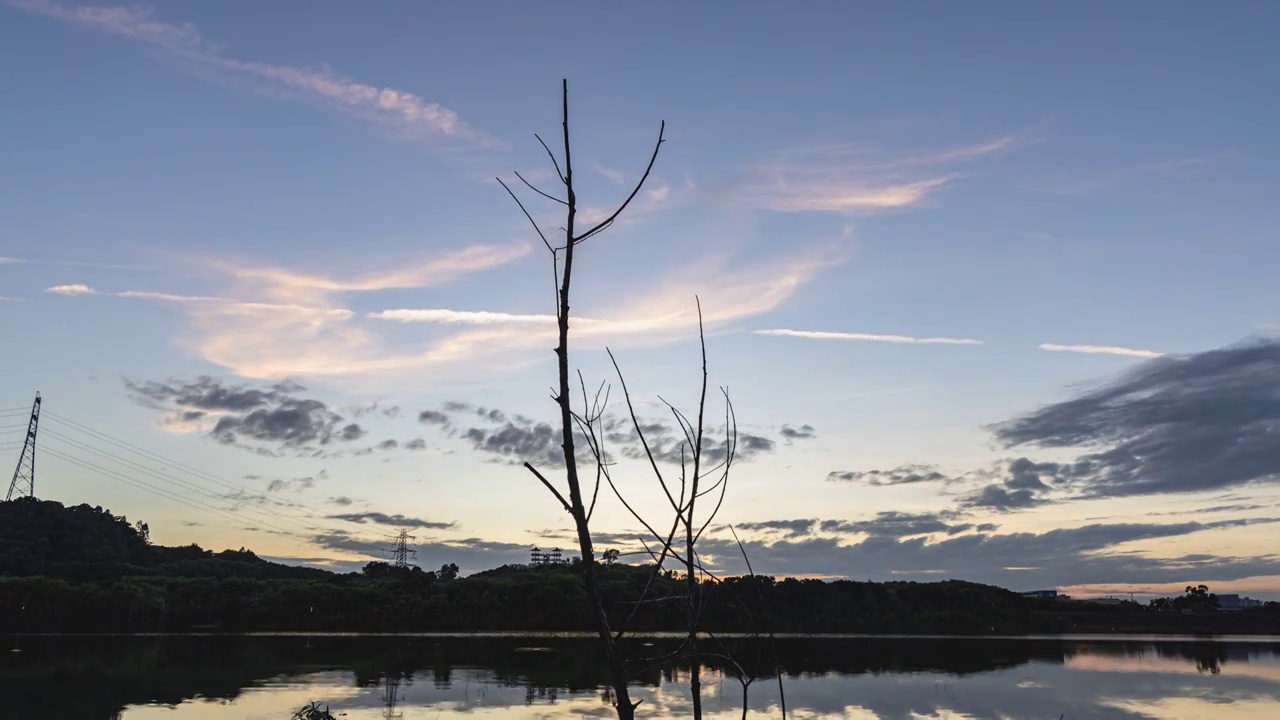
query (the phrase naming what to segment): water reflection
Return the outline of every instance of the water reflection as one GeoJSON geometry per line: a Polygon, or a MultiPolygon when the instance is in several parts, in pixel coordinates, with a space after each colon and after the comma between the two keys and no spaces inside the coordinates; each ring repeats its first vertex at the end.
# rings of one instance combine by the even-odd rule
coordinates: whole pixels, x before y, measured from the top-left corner
{"type": "MultiPolygon", "coordinates": [[[[446,718],[456,715],[502,718],[610,717],[611,710],[593,643],[575,638],[537,638],[540,652],[521,652],[530,640],[510,637],[65,637],[24,639],[23,652],[0,657],[0,717],[165,720],[288,718],[291,711],[314,699],[351,718],[446,718]]],[[[797,718],[1176,718],[1204,716],[1225,720],[1280,716],[1280,641],[881,638],[829,639],[808,638],[778,641],[788,707],[797,718]]],[[[642,717],[688,717],[688,666],[669,663],[656,667],[636,682],[642,717]]],[[[707,717],[741,717],[741,686],[734,677],[713,664],[705,669],[707,717]]],[[[770,665],[757,662],[750,690],[750,717],[778,717],[779,693],[770,665]]],[[[753,666],[751,647],[735,647],[746,665],[753,666]]],[[[656,640],[650,652],[660,654],[668,641],[656,640]]]]}

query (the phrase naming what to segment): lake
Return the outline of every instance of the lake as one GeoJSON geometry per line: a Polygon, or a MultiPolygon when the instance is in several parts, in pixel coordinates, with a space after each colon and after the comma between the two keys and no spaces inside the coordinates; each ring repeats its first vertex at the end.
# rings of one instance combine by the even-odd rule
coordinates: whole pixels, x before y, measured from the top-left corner
{"type": "MultiPolygon", "coordinates": [[[[611,717],[593,641],[569,635],[367,636],[256,635],[252,636],[171,636],[21,637],[20,652],[5,652],[0,660],[0,717],[153,720],[284,720],[309,701],[327,704],[336,716],[350,718],[502,718],[611,717]]],[[[1216,720],[1280,718],[1280,638],[1192,638],[1079,636],[1024,638],[888,637],[791,637],[776,641],[789,716],[797,718],[1212,718],[1216,720]]],[[[688,666],[665,662],[640,675],[633,691],[643,718],[688,717],[688,666]]],[[[725,639],[726,647],[759,678],[749,684],[749,718],[780,718],[778,682],[766,647],[746,639],[725,639]]],[[[741,717],[742,686],[733,674],[711,662],[704,680],[706,717],[741,717]]],[[[635,638],[628,651],[656,656],[674,645],[670,637],[635,638]]]]}

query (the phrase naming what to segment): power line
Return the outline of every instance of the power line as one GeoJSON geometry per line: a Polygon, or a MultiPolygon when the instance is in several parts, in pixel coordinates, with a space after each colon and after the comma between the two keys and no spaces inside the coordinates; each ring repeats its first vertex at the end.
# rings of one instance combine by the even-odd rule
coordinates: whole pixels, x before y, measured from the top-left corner
{"type": "MultiPolygon", "coordinates": [[[[46,429],[46,433],[62,441],[94,454],[134,468],[164,482],[172,482],[217,500],[234,500],[234,497],[220,494],[202,486],[192,483],[134,462],[113,453],[96,448],[64,435],[54,430],[46,429]]],[[[265,514],[268,518],[293,521],[301,527],[310,530],[315,526],[311,523],[297,520],[292,516],[282,513],[276,513],[246,504],[245,508],[261,514],[265,514]]],[[[256,495],[251,497],[260,498],[264,501],[271,501],[266,495],[256,495]]],[[[233,513],[239,509],[231,509],[233,513]]]]}
{"type": "MultiPolygon", "coordinates": [[[[71,430],[84,433],[118,448],[129,451],[165,465],[172,469],[218,484],[233,491],[254,494],[253,490],[229,482],[203,471],[172,459],[166,458],[127,441],[112,436],[52,412],[48,412],[44,414],[71,430]]],[[[294,503],[297,507],[322,516],[325,512],[303,503],[294,503]]],[[[343,519],[343,522],[364,527],[363,523],[343,519]]],[[[315,526],[314,518],[306,517],[308,524],[315,526]]],[[[330,526],[330,530],[336,529],[330,526]]]]}
{"type": "MultiPolygon", "coordinates": [[[[233,521],[246,529],[255,530],[261,529],[250,524],[243,518],[232,515],[212,506],[205,504],[198,500],[183,497],[139,480],[132,479],[107,468],[65,454],[57,450],[51,449],[46,449],[47,453],[90,471],[99,473],[109,478],[135,486],[173,501],[201,511],[211,513],[233,521]]],[[[290,536],[294,533],[283,531],[290,536]]]]}

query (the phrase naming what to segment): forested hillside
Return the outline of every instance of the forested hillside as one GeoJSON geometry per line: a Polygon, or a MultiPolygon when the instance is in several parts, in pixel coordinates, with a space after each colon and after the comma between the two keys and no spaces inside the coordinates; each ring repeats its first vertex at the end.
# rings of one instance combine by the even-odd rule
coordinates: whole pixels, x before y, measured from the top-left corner
{"type": "MultiPolygon", "coordinates": [[[[27,499],[0,504],[0,632],[245,631],[356,631],[591,630],[585,595],[576,564],[534,567],[507,566],[465,578],[372,562],[360,573],[339,574],[266,562],[247,550],[211,552],[195,546],[166,547],[149,544],[145,524],[134,524],[103,509],[27,499]]],[[[763,578],[732,578],[706,585],[706,627],[714,631],[839,632],[1017,632],[1053,629],[1031,613],[1022,598],[1006,590],[959,581],[932,583],[874,583],[763,578]]],[[[678,630],[683,621],[661,602],[634,603],[652,571],[641,566],[603,565],[603,591],[618,622],[631,615],[633,631],[678,630]]],[[[678,595],[677,579],[669,574],[657,578],[651,598],[678,595]]]]}

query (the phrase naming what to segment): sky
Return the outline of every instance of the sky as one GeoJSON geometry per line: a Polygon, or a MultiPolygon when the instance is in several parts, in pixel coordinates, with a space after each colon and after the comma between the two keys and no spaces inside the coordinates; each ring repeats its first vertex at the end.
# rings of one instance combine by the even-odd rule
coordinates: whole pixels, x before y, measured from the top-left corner
{"type": "MultiPolygon", "coordinates": [[[[711,389],[706,428],[724,446],[724,387],[737,416],[738,448],[721,510],[701,547],[709,564],[740,572],[733,525],[759,573],[883,580],[969,579],[1021,590],[1055,587],[1080,595],[1164,594],[1201,581],[1217,590],[1280,600],[1280,439],[1280,289],[1276,285],[1280,100],[1271,89],[1279,6],[1244,2],[1213,8],[1186,3],[929,6],[894,3],[561,5],[348,3],[89,5],[42,0],[3,0],[0,24],[0,328],[7,352],[0,384],[0,458],[16,464],[34,392],[43,393],[36,496],[101,506],[148,523],[154,542],[251,549],[268,558],[346,570],[360,567],[408,528],[423,568],[454,561],[466,573],[527,559],[532,545],[574,547],[568,517],[522,462],[564,485],[553,399],[555,298],[551,258],[529,221],[556,234],[564,209],[521,181],[554,195],[564,189],[535,132],[563,162],[560,79],[567,77],[579,222],[604,219],[634,188],[666,123],[654,171],[616,224],[577,247],[570,355],[587,388],[611,387],[601,424],[619,493],[659,526],[671,514],[627,414],[610,348],[666,475],[679,472],[679,429],[664,401],[694,413],[701,380],[696,303],[703,311],[711,389]]],[[[635,552],[645,530],[606,486],[593,521],[602,546],[635,552]]]]}

